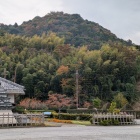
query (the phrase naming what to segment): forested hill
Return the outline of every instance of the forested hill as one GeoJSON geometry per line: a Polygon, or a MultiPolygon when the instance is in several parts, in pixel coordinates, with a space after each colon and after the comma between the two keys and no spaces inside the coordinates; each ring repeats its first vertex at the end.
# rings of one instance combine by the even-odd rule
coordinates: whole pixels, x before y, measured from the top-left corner
{"type": "Polygon", "coordinates": [[[17,24],[13,25],[5,25],[1,24],[0,41],[0,76],[25,86],[26,92],[25,96],[28,97],[44,100],[48,99],[48,95],[52,95],[55,93],[63,94],[71,98],[75,97],[76,89],[78,87],[79,97],[79,106],[83,107],[85,104],[90,103],[92,104],[93,100],[97,97],[103,101],[103,103],[114,101],[121,107],[128,102],[132,103],[136,101],[140,93],[136,86],[140,78],[140,51],[134,46],[129,46],[132,45],[131,41],[126,42],[117,38],[117,37],[108,30],[100,26],[96,23],[84,20],[77,14],[70,15],[60,12],[55,13],[51,13],[42,18],[41,17],[37,17],[30,21],[26,22],[19,26],[17,24]],[[76,73],[77,69],[79,74],[77,75],[78,81],[78,86],[76,84],[76,73]]]}
{"type": "Polygon", "coordinates": [[[42,35],[42,33],[45,33],[54,32],[60,37],[64,37],[65,39],[65,43],[68,44],[74,45],[76,47],[84,45],[87,45],[89,49],[99,49],[102,45],[103,43],[110,42],[121,42],[126,45],[132,45],[131,41],[128,42],[121,39],[119,39],[110,31],[104,28],[98,24],[97,23],[86,20],[83,19],[80,15],[76,14],[71,14],[73,15],[62,13],[64,12],[52,12],[43,17],[40,17],[38,16],[33,19],[26,22],[22,22],[24,23],[19,26],[15,23],[14,25],[7,25],[1,24],[1,29],[2,29],[11,34],[18,34],[28,36],[32,36],[36,34],[38,35],[42,35]]]}

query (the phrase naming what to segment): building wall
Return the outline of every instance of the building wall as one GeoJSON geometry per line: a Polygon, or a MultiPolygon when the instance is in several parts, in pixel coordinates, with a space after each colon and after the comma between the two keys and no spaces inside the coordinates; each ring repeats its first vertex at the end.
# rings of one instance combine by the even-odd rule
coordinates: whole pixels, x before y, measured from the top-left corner
{"type": "Polygon", "coordinates": [[[14,94],[10,94],[9,93],[8,98],[10,98],[10,102],[13,103],[15,103],[15,99],[14,94]]]}

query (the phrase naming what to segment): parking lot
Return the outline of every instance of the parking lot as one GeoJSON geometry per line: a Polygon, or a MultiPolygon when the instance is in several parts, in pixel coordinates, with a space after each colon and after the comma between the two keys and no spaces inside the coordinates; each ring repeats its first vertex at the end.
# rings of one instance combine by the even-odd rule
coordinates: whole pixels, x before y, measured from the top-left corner
{"type": "Polygon", "coordinates": [[[0,140],[140,140],[140,125],[130,126],[92,126],[74,125],[64,125],[61,127],[48,127],[30,128],[20,128],[2,129],[0,131],[0,140]]]}

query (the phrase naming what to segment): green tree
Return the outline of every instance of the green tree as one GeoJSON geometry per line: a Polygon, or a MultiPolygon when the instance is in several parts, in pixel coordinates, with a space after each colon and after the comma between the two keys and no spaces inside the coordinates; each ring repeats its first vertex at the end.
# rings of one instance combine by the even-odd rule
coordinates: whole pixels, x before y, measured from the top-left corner
{"type": "Polygon", "coordinates": [[[94,107],[99,109],[101,106],[101,100],[97,97],[98,98],[94,98],[93,101],[93,105],[94,107]]]}
{"type": "Polygon", "coordinates": [[[128,104],[128,101],[127,100],[122,93],[119,93],[115,96],[113,101],[116,102],[116,107],[121,109],[124,105],[128,104]]]}

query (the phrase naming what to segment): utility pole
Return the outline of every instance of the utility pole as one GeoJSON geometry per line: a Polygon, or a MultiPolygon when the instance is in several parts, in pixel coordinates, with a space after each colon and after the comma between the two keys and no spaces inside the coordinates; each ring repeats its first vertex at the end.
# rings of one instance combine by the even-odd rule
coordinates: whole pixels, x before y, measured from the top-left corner
{"type": "Polygon", "coordinates": [[[79,102],[78,104],[79,98],[79,84],[78,86],[79,83],[78,78],[79,80],[79,76],[78,69],[76,71],[76,106],[78,110],[79,102]]]}
{"type": "Polygon", "coordinates": [[[14,83],[16,83],[17,77],[17,71],[19,67],[23,68],[23,65],[22,64],[18,64],[15,68],[14,79],[14,83]]]}
{"type": "Polygon", "coordinates": [[[17,70],[18,67],[16,67],[15,70],[14,81],[15,84],[16,82],[17,70]]]}
{"type": "Polygon", "coordinates": [[[6,74],[7,76],[6,72],[6,68],[4,68],[4,73],[3,73],[5,80],[6,78],[6,74]]]}

